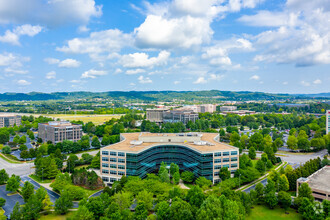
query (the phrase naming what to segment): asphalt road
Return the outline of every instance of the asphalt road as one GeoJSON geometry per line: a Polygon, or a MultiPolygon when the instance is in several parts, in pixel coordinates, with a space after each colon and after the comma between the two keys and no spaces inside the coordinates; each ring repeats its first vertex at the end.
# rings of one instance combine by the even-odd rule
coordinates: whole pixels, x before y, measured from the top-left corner
{"type": "Polygon", "coordinates": [[[21,175],[25,175],[33,173],[35,169],[34,168],[33,169],[34,165],[33,163],[10,163],[5,160],[1,158],[0,159],[0,169],[5,169],[7,173],[11,176],[13,174],[21,176],[21,175]]]}
{"type": "Polygon", "coordinates": [[[6,186],[7,185],[1,185],[0,188],[0,197],[6,199],[6,203],[4,207],[3,205],[4,212],[5,210],[5,215],[8,216],[11,214],[14,207],[17,201],[20,205],[24,204],[24,201],[22,197],[18,194],[13,195],[11,196],[7,196],[8,192],[9,194],[10,192],[5,190],[6,186]]]}

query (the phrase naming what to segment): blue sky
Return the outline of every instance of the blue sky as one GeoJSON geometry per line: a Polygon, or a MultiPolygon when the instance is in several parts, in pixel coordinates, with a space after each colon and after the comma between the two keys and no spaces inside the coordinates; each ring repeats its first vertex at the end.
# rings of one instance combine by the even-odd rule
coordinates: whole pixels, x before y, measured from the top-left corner
{"type": "Polygon", "coordinates": [[[160,90],[207,90],[212,89],[238,91],[258,91],[280,93],[309,93],[330,92],[330,0],[315,0],[311,1],[299,0],[179,0],[158,1],[92,0],[12,0],[0,2],[0,92],[28,92],[32,91],[45,92],[65,91],[160,90]]]}

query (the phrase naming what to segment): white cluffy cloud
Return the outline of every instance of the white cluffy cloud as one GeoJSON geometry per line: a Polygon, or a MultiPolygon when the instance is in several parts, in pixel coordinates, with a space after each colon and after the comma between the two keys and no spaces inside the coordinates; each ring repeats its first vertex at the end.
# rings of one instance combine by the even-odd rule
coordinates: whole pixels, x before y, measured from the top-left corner
{"type": "Polygon", "coordinates": [[[192,83],[196,84],[203,84],[207,83],[207,79],[206,81],[205,77],[201,77],[203,76],[199,77],[198,78],[197,80],[192,83]]]}
{"type": "Polygon", "coordinates": [[[26,86],[32,84],[30,82],[22,79],[21,80],[17,80],[16,83],[21,86],[26,86]]]}
{"type": "Polygon", "coordinates": [[[52,71],[46,74],[46,79],[55,79],[56,77],[56,72],[54,71],[52,71]]]}
{"type": "Polygon", "coordinates": [[[152,83],[152,81],[149,77],[145,77],[141,75],[141,76],[138,77],[138,79],[139,83],[144,84],[152,83]]]}
{"type": "Polygon", "coordinates": [[[254,75],[250,77],[250,80],[259,80],[261,78],[257,75],[254,75]]]}
{"type": "Polygon", "coordinates": [[[36,35],[42,31],[42,27],[38,25],[34,26],[33,26],[29,24],[24,24],[26,25],[19,26],[12,30],[13,31],[7,30],[4,35],[0,36],[0,42],[9,43],[15,45],[20,45],[20,44],[19,40],[20,36],[26,35],[32,37],[36,35]]]}
{"type": "Polygon", "coordinates": [[[81,78],[90,78],[94,79],[100,76],[106,75],[107,73],[107,71],[99,70],[89,69],[91,70],[86,71],[82,74],[81,78]]]}
{"type": "Polygon", "coordinates": [[[254,46],[261,52],[253,59],[258,62],[262,61],[280,63],[292,63],[298,66],[306,66],[320,64],[330,64],[330,29],[329,25],[330,13],[330,0],[301,1],[295,0],[287,0],[283,10],[278,12],[266,11],[260,11],[254,15],[245,15],[238,20],[253,26],[259,26],[270,27],[270,29],[250,38],[254,41],[254,46]]]}
{"type": "Polygon", "coordinates": [[[211,40],[214,32],[210,26],[214,19],[223,17],[225,12],[238,11],[242,8],[254,8],[259,0],[230,0],[228,3],[221,0],[172,0],[174,1],[151,4],[146,3],[147,7],[147,16],[144,22],[138,27],[134,31],[136,38],[135,42],[138,47],[143,48],[171,49],[180,48],[187,49],[202,45],[204,43],[209,43],[211,40]]]}
{"type": "Polygon", "coordinates": [[[92,59],[97,60],[101,59],[100,56],[101,55],[106,56],[101,58],[104,59],[109,59],[114,58],[118,56],[116,53],[120,51],[122,47],[130,45],[130,42],[133,42],[131,34],[126,34],[121,31],[117,29],[111,29],[109,30],[101,31],[97,32],[93,32],[86,38],[76,38],[69,40],[66,46],[56,48],[56,50],[67,53],[85,54],[89,54],[92,59]]]}
{"type": "Polygon", "coordinates": [[[74,68],[79,67],[81,63],[78,61],[74,59],[66,59],[61,61],[61,60],[53,58],[45,58],[44,61],[49,64],[58,64],[58,67],[69,68],[74,68]]]}
{"type": "Polygon", "coordinates": [[[127,69],[126,74],[131,75],[140,73],[144,73],[146,71],[143,69],[134,69],[132,70],[128,70],[127,69]]]}
{"type": "Polygon", "coordinates": [[[135,53],[121,56],[120,62],[124,67],[133,68],[141,68],[157,66],[159,65],[166,64],[167,61],[170,55],[170,53],[166,51],[161,51],[158,55],[157,57],[153,57],[149,58],[149,55],[145,53],[135,53]]]}
{"type": "Polygon", "coordinates": [[[313,84],[321,84],[323,82],[319,79],[317,79],[313,81],[313,84]]]}
{"type": "Polygon", "coordinates": [[[51,27],[70,24],[84,24],[88,23],[91,17],[98,17],[102,15],[102,5],[96,5],[94,0],[27,0],[11,0],[9,1],[1,1],[0,6],[0,23],[6,24],[7,23],[21,23],[25,22],[34,23],[45,25],[51,27]]]}

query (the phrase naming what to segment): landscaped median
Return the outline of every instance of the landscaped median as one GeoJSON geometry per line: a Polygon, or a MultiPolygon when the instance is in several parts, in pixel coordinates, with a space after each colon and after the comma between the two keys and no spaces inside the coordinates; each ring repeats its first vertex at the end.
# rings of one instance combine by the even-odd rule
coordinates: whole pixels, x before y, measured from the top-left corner
{"type": "Polygon", "coordinates": [[[268,177],[269,173],[273,170],[277,171],[278,170],[282,167],[286,165],[288,163],[286,162],[281,162],[277,167],[270,169],[268,173],[267,173],[261,177],[248,184],[241,187],[237,189],[236,190],[236,191],[241,190],[241,191],[246,189],[260,182],[268,177]]]}
{"type": "Polygon", "coordinates": [[[22,162],[14,160],[8,157],[8,156],[1,153],[0,152],[0,157],[4,160],[10,163],[13,163],[18,164],[22,163],[22,162]]]}

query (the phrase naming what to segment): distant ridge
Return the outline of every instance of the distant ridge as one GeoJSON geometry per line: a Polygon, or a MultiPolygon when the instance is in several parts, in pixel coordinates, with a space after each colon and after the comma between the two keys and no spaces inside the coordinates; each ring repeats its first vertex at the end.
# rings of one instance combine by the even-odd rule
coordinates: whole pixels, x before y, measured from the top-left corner
{"type": "Polygon", "coordinates": [[[110,98],[118,100],[133,100],[156,101],[171,101],[175,99],[190,101],[197,100],[203,101],[212,100],[214,101],[219,100],[273,100],[303,98],[330,98],[330,93],[308,94],[281,94],[257,92],[243,91],[233,92],[235,91],[204,90],[206,91],[119,91],[97,92],[88,92],[84,91],[72,92],[65,92],[43,93],[38,92],[22,93],[4,93],[0,94],[0,101],[24,101],[22,100],[30,101],[53,100],[67,100],[83,98],[110,98]]]}

